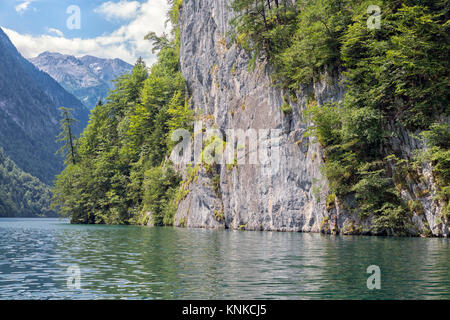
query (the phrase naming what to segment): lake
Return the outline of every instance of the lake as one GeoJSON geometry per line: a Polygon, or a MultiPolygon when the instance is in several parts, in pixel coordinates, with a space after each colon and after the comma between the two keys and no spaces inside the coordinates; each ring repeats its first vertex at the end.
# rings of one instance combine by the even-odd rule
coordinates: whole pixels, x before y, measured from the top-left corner
{"type": "Polygon", "coordinates": [[[0,299],[450,299],[450,239],[436,239],[347,236],[335,236],[316,234],[187,229],[157,227],[82,225],[71,225],[64,219],[0,219],[0,299]],[[367,286],[367,268],[373,264],[380,268],[381,289],[369,290],[367,286]]]}

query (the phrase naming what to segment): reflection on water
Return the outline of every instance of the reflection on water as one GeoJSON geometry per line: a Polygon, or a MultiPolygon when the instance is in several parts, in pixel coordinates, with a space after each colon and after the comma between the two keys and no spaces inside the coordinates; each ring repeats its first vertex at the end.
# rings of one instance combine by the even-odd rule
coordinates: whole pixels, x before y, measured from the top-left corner
{"type": "Polygon", "coordinates": [[[250,232],[119,226],[79,226],[55,219],[0,219],[0,299],[253,299],[450,299],[450,239],[439,239],[334,236],[296,233],[250,232]],[[365,286],[368,275],[365,271],[369,265],[378,265],[381,269],[381,290],[370,290],[365,286]],[[68,277],[67,268],[77,264],[81,270],[81,289],[69,289],[66,282],[68,277]]]}

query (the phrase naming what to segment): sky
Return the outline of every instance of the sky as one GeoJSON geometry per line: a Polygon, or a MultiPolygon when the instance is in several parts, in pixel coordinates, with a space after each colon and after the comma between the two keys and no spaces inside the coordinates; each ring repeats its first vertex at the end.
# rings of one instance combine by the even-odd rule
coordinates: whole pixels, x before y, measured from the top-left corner
{"type": "Polygon", "coordinates": [[[151,30],[160,35],[171,27],[166,24],[168,7],[167,0],[12,0],[0,0],[0,25],[23,56],[27,58],[35,57],[45,51],[56,52],[77,56],[90,55],[102,58],[119,58],[131,64],[135,63],[138,58],[142,57],[147,64],[151,65],[156,59],[151,51],[152,47],[150,42],[143,38],[151,30]]]}

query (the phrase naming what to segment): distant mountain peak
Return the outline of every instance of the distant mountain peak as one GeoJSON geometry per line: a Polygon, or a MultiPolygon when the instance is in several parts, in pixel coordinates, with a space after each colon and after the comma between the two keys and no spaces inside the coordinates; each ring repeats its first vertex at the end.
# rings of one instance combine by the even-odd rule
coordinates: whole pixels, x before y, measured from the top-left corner
{"type": "Polygon", "coordinates": [[[35,58],[29,60],[39,69],[47,73],[62,85],[65,89],[73,94],[81,100],[87,107],[92,109],[96,104],[99,99],[103,100],[107,97],[109,90],[113,89],[112,80],[124,74],[131,72],[133,66],[118,58],[112,59],[95,57],[91,55],[87,55],[80,57],[47,51],[42,53],[35,58]]]}

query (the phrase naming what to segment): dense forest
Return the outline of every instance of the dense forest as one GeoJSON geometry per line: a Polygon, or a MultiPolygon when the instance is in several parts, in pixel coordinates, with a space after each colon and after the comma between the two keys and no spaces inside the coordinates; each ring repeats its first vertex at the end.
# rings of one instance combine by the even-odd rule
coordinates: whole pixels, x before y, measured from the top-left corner
{"type": "Polygon", "coordinates": [[[0,217],[31,217],[56,215],[49,209],[51,200],[51,192],[49,187],[36,178],[18,168],[14,162],[4,154],[3,148],[0,148],[0,217]]]}
{"type": "MultiPolygon", "coordinates": [[[[400,193],[407,185],[407,179],[420,179],[422,163],[431,163],[438,190],[438,201],[443,203],[442,219],[449,219],[450,178],[449,73],[450,68],[449,1],[409,1],[299,0],[294,3],[286,0],[235,0],[230,4],[235,13],[229,38],[248,52],[253,66],[265,58],[273,67],[273,83],[286,92],[286,103],[280,112],[292,112],[288,101],[296,99],[296,91],[315,82],[322,81],[328,76],[343,76],[346,93],[342,102],[319,106],[314,96],[309,97],[304,116],[312,124],[307,135],[315,137],[324,150],[324,172],[331,189],[328,206],[339,200],[347,210],[358,210],[360,216],[374,216],[377,230],[392,229],[399,235],[406,229],[404,217],[415,211],[423,210],[417,201],[404,202],[400,193]],[[392,150],[390,138],[393,128],[403,128],[416,134],[426,147],[411,159],[402,158],[392,150]],[[380,28],[374,15],[378,7],[381,11],[380,28]],[[352,205],[344,203],[350,197],[357,201],[352,205]]],[[[174,144],[169,139],[171,131],[180,128],[189,129],[194,116],[188,106],[188,97],[179,64],[179,32],[177,24],[181,0],[171,1],[170,16],[174,29],[171,37],[159,37],[149,33],[148,40],[154,41],[159,61],[148,70],[142,61],[137,62],[131,75],[120,77],[106,102],[97,106],[92,112],[90,123],[80,139],[76,141],[76,158],[58,178],[54,191],[54,207],[77,223],[147,223],[147,212],[152,212],[152,223],[171,225],[178,201],[183,195],[179,187],[182,179],[173,169],[167,156],[174,144]]]]}

